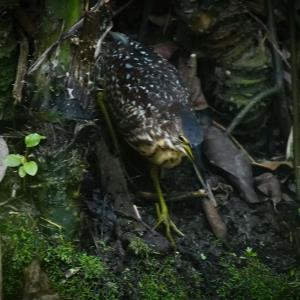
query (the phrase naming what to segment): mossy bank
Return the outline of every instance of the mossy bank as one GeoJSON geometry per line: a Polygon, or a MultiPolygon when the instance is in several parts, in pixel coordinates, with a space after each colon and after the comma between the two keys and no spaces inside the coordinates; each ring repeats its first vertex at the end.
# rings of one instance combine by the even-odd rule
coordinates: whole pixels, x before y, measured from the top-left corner
{"type": "MultiPolygon", "coordinates": [[[[1,220],[3,259],[4,296],[6,300],[13,300],[22,299],[24,281],[23,274],[24,269],[36,257],[40,258],[42,269],[47,273],[51,286],[63,300],[74,299],[82,300],[97,299],[138,299],[153,300],[168,299],[258,299],[262,300],[275,299],[300,299],[300,273],[296,270],[290,270],[285,274],[277,274],[270,268],[261,262],[253,250],[247,249],[244,256],[237,256],[232,253],[220,259],[220,274],[216,274],[214,280],[210,282],[204,279],[205,270],[198,270],[189,262],[183,259],[177,251],[164,255],[153,250],[139,238],[133,239],[126,249],[126,260],[121,267],[116,268],[116,261],[114,261],[114,249],[104,242],[99,244],[97,248],[100,255],[96,256],[96,249],[89,249],[81,250],[74,244],[57,239],[52,243],[41,234],[33,220],[21,214],[10,214],[1,220]]],[[[201,259],[206,260],[204,254],[201,259]]]]}

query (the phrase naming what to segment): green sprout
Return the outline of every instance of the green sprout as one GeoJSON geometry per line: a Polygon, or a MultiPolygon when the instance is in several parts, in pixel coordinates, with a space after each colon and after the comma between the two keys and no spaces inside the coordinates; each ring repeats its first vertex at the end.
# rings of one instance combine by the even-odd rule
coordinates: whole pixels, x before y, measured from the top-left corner
{"type": "MultiPolygon", "coordinates": [[[[18,173],[21,178],[24,178],[27,174],[31,176],[35,176],[38,170],[38,166],[36,162],[32,160],[28,160],[27,151],[25,151],[25,155],[15,154],[10,154],[6,156],[4,160],[4,164],[8,167],[19,167],[18,169],[18,173]]],[[[34,133],[27,135],[24,140],[26,148],[31,148],[35,147],[40,144],[41,140],[47,139],[46,138],[46,137],[37,133],[34,133]]]]}
{"type": "Polygon", "coordinates": [[[245,256],[248,258],[253,257],[257,257],[257,253],[250,247],[247,247],[245,251],[245,256]]]}

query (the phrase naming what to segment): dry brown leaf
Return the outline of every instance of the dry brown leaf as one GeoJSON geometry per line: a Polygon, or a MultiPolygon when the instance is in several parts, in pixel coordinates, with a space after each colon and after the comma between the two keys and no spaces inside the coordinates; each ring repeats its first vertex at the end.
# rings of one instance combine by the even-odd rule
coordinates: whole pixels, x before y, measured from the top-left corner
{"type": "Polygon", "coordinates": [[[293,168],[293,165],[291,161],[269,161],[265,160],[267,161],[253,162],[253,166],[261,167],[267,169],[271,171],[275,171],[278,168],[282,166],[285,166],[289,168],[293,168]]]}
{"type": "Polygon", "coordinates": [[[24,269],[24,283],[23,296],[22,300],[59,300],[58,295],[54,292],[50,286],[46,273],[41,270],[40,262],[39,259],[34,259],[29,266],[24,269]]]}
{"type": "Polygon", "coordinates": [[[228,245],[227,229],[226,225],[219,214],[217,209],[209,199],[206,198],[202,200],[202,206],[205,213],[207,219],[211,227],[213,232],[217,238],[221,240],[224,244],[228,245]]]}
{"type": "Polygon", "coordinates": [[[276,176],[271,173],[264,173],[254,178],[256,183],[257,183],[257,189],[270,198],[275,206],[282,200],[282,195],[280,182],[276,176]]]}
{"type": "Polygon", "coordinates": [[[241,150],[237,148],[227,135],[218,128],[211,126],[206,128],[204,134],[203,151],[210,163],[219,168],[233,186],[241,193],[245,200],[251,203],[258,203],[260,202],[253,187],[253,181],[251,165],[249,160],[241,150]]]}

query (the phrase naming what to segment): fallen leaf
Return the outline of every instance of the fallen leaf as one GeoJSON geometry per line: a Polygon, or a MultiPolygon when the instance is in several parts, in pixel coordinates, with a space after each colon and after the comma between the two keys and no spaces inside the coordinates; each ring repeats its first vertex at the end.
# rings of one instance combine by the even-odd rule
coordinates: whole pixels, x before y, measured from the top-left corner
{"type": "Polygon", "coordinates": [[[221,240],[226,245],[228,245],[228,240],[227,229],[226,225],[223,221],[217,209],[209,199],[205,198],[203,199],[202,200],[202,205],[204,212],[213,232],[217,238],[221,240]]]}
{"type": "Polygon", "coordinates": [[[238,149],[226,134],[214,126],[206,127],[204,131],[203,151],[210,163],[222,170],[228,180],[242,195],[245,200],[250,203],[258,203],[260,202],[253,187],[253,179],[250,161],[242,151],[238,149]]]}
{"type": "Polygon", "coordinates": [[[260,167],[267,169],[271,171],[274,171],[280,167],[284,166],[289,168],[293,168],[293,165],[291,161],[270,161],[264,160],[266,161],[255,162],[251,163],[255,166],[260,167]]]}
{"type": "Polygon", "coordinates": [[[9,153],[8,147],[3,137],[0,137],[0,182],[2,181],[5,175],[7,167],[3,162],[5,158],[9,153]]]}
{"type": "Polygon", "coordinates": [[[261,192],[266,196],[270,197],[275,207],[282,199],[281,184],[277,177],[271,173],[264,173],[254,178],[256,183],[257,183],[257,189],[261,192]]]}
{"type": "Polygon", "coordinates": [[[24,283],[23,296],[22,300],[59,300],[58,296],[50,287],[48,278],[45,272],[43,272],[40,266],[40,262],[38,259],[34,259],[29,266],[24,269],[24,283]]]}

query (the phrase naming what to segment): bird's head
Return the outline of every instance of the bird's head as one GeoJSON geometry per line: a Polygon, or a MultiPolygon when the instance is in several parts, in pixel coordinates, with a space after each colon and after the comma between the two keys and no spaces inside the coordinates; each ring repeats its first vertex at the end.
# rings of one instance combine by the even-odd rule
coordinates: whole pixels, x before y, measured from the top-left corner
{"type": "Polygon", "coordinates": [[[195,111],[190,110],[186,108],[182,108],[181,110],[180,108],[180,114],[182,134],[180,135],[179,135],[178,139],[180,143],[184,149],[186,156],[191,157],[189,158],[193,157],[193,153],[198,152],[198,150],[203,140],[203,130],[202,126],[199,122],[194,112],[195,111]]]}

